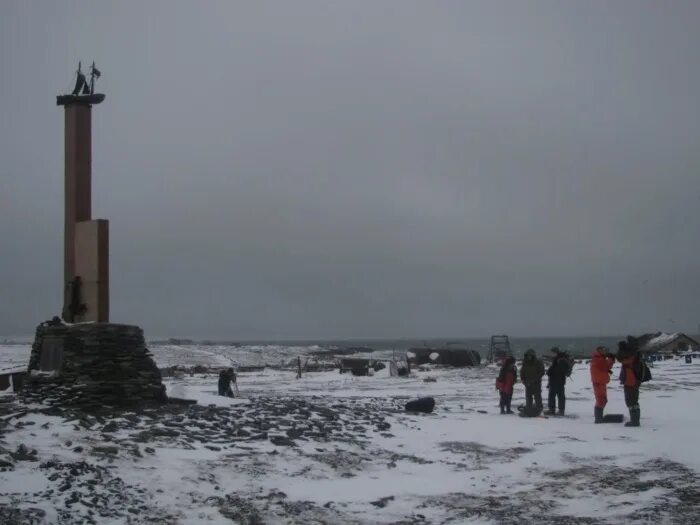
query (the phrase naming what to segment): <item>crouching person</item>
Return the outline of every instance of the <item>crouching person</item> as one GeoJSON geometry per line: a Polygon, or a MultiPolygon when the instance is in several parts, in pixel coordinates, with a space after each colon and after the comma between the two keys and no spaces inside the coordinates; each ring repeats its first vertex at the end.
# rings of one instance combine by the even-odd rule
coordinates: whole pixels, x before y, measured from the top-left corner
{"type": "Polygon", "coordinates": [[[500,414],[513,414],[511,407],[511,403],[514,385],[517,379],[517,371],[515,367],[515,360],[512,356],[505,359],[505,360],[499,372],[496,382],[496,388],[500,394],[500,414]]]}
{"type": "Polygon", "coordinates": [[[607,403],[607,387],[615,360],[615,357],[610,353],[606,347],[599,346],[595,350],[591,360],[590,367],[591,379],[595,398],[594,417],[595,423],[603,423],[603,413],[607,403]]]}
{"type": "Polygon", "coordinates": [[[233,397],[235,396],[231,387],[231,383],[236,381],[235,373],[233,369],[229,368],[220,372],[218,382],[218,393],[220,396],[233,397]]]}

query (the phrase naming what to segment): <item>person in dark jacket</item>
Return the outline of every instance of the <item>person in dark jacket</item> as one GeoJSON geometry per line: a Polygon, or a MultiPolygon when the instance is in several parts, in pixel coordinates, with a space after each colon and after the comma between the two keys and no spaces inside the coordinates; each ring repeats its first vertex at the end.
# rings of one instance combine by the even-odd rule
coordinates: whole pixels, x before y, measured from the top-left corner
{"type": "Polygon", "coordinates": [[[639,388],[641,384],[643,371],[642,366],[642,358],[640,353],[637,349],[636,340],[630,337],[627,341],[620,341],[618,344],[618,351],[617,358],[622,365],[619,379],[624,388],[625,402],[628,408],[630,416],[630,421],[624,424],[628,427],[640,427],[639,388]]]}
{"type": "Polygon", "coordinates": [[[525,352],[520,372],[521,380],[525,387],[526,403],[526,407],[530,412],[534,405],[540,413],[543,407],[541,391],[541,382],[545,372],[544,366],[541,360],[537,359],[534,349],[529,349],[525,352]]]}
{"type": "Polygon", "coordinates": [[[231,387],[231,382],[235,382],[236,378],[234,370],[231,368],[220,371],[218,382],[218,394],[221,396],[234,397],[233,391],[231,387]]]}
{"type": "Polygon", "coordinates": [[[511,414],[515,413],[511,409],[511,403],[514,385],[517,380],[517,370],[515,366],[515,360],[512,356],[505,359],[496,381],[496,387],[500,394],[500,405],[501,414],[511,414]]]}
{"type": "Polygon", "coordinates": [[[567,377],[569,373],[569,366],[567,357],[558,347],[554,347],[550,350],[554,355],[553,360],[547,371],[549,392],[548,401],[548,415],[554,415],[558,403],[558,415],[564,415],[566,398],[565,395],[565,385],[567,377]]]}
{"type": "Polygon", "coordinates": [[[591,359],[590,368],[591,379],[595,398],[594,417],[595,423],[603,423],[603,415],[604,409],[607,404],[607,384],[609,383],[615,358],[605,346],[600,346],[595,349],[591,359]]]}

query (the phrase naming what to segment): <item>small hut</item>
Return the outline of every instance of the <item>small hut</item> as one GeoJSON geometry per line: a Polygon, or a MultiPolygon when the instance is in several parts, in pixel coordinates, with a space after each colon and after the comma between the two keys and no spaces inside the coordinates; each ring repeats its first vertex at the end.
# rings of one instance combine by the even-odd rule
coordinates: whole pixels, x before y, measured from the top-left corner
{"type": "Polygon", "coordinates": [[[655,333],[648,333],[638,337],[639,347],[640,352],[646,355],[653,355],[667,357],[700,350],[700,344],[695,340],[683,333],[671,333],[671,334],[660,332],[655,333]]]}

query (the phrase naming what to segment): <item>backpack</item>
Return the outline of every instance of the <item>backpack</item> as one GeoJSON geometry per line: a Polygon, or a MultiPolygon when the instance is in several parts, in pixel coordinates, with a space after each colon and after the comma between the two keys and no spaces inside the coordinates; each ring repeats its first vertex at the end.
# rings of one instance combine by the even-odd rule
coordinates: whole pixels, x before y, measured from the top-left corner
{"type": "Polygon", "coordinates": [[[575,362],[574,358],[569,354],[567,353],[563,353],[561,358],[563,362],[566,366],[566,377],[570,377],[572,373],[575,362]]]}
{"type": "Polygon", "coordinates": [[[652,380],[652,376],[651,371],[649,367],[646,362],[640,359],[639,369],[640,368],[638,376],[640,379],[640,383],[643,383],[652,380]]]}

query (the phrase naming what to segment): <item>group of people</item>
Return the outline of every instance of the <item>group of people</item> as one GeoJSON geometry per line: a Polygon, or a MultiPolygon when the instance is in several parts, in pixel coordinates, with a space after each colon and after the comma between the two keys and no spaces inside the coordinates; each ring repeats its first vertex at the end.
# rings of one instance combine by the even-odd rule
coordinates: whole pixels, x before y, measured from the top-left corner
{"type": "MultiPolygon", "coordinates": [[[[625,426],[640,426],[639,388],[641,383],[650,379],[651,375],[638,350],[635,339],[628,336],[627,340],[618,342],[618,351],[616,355],[603,346],[596,347],[590,362],[590,372],[595,400],[594,413],[594,423],[606,422],[603,414],[607,401],[607,386],[610,380],[614,363],[617,359],[622,365],[619,379],[624,387],[625,400],[631,419],[625,426]]],[[[549,391],[547,415],[565,415],[566,399],[565,387],[567,379],[571,374],[574,362],[571,356],[554,346],[551,350],[553,356],[552,361],[547,370],[532,348],[526,351],[520,369],[520,378],[525,388],[526,403],[521,414],[526,417],[535,417],[543,413],[542,388],[542,380],[545,375],[549,378],[547,387],[549,391]]],[[[503,362],[496,381],[496,388],[500,394],[500,414],[513,414],[511,404],[514,387],[518,380],[518,371],[513,357],[507,357],[503,362]]]]}

